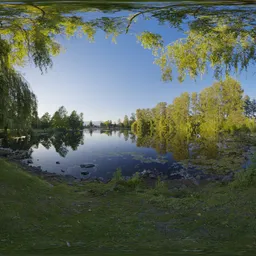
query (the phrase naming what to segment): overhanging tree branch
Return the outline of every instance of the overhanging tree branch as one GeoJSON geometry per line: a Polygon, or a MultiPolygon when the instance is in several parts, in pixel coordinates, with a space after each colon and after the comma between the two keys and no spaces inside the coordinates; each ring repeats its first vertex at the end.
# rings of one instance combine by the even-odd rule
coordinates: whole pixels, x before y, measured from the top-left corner
{"type": "Polygon", "coordinates": [[[31,6],[32,6],[37,9],[41,11],[42,13],[42,18],[44,18],[46,14],[46,12],[41,8],[40,7],[33,4],[28,4],[31,6]]]}

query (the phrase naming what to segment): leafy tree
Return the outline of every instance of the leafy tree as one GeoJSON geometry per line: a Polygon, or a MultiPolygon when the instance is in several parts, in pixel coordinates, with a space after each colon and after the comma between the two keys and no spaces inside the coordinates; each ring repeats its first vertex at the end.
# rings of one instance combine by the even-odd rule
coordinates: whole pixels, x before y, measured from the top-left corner
{"type": "Polygon", "coordinates": [[[134,113],[132,113],[129,121],[130,126],[132,126],[132,125],[136,120],[136,114],[134,113]]]}
{"type": "Polygon", "coordinates": [[[83,120],[81,120],[80,116],[79,116],[75,110],[74,110],[68,118],[68,128],[72,129],[73,130],[79,130],[83,128],[83,120]]]}
{"type": "Polygon", "coordinates": [[[112,121],[110,120],[108,120],[104,122],[104,126],[108,128],[109,130],[112,126],[112,121]]]}
{"type": "MultiPolygon", "coordinates": [[[[178,71],[178,78],[181,82],[188,76],[194,79],[207,72],[210,67],[214,70],[215,77],[219,80],[233,72],[246,71],[250,64],[254,64],[256,57],[255,33],[256,11],[255,6],[237,5],[233,8],[229,6],[208,3],[207,5],[200,3],[183,4],[175,3],[152,6],[129,4],[105,4],[101,3],[93,4],[88,3],[66,4],[36,4],[31,2],[20,4],[4,4],[0,6],[1,15],[0,20],[1,28],[0,49],[0,125],[7,132],[8,127],[18,131],[29,129],[37,118],[37,100],[25,79],[14,69],[18,66],[24,66],[29,60],[44,73],[52,64],[52,57],[60,53],[62,48],[57,35],[64,35],[68,37],[86,35],[92,42],[97,31],[103,31],[107,37],[111,36],[114,40],[118,35],[129,32],[138,17],[146,20],[155,19],[161,24],[181,30],[185,37],[174,42],[165,42],[162,36],[151,31],[143,31],[135,36],[144,48],[151,49],[156,59],[155,63],[161,67],[163,80],[172,81],[174,68],[178,71]],[[83,13],[87,13],[95,9],[101,13],[100,17],[89,20],[84,18],[83,13]],[[123,13],[119,15],[120,10],[131,11],[130,15],[125,17],[123,13]]],[[[239,104],[239,110],[228,114],[228,118],[216,114],[216,108],[206,110],[211,114],[219,117],[214,121],[213,130],[217,130],[225,122],[225,127],[229,127],[239,121],[239,127],[242,122],[239,104]]],[[[153,132],[160,123],[155,120],[153,112],[144,110],[139,113],[144,117],[137,121],[137,130],[141,131],[150,126],[153,132]]],[[[166,106],[166,118],[169,122],[161,123],[165,130],[173,130],[173,122],[176,117],[176,106],[166,106]],[[169,120],[174,114],[174,119],[169,120]]],[[[204,112],[200,114],[198,108],[198,115],[190,122],[200,124],[201,128],[206,124],[204,112]]],[[[62,120],[57,112],[53,119],[54,126],[65,127],[64,123],[58,121],[62,120]]],[[[209,105],[214,104],[215,100],[211,98],[209,105]]],[[[198,97],[204,99],[203,94],[198,97]]]]}
{"type": "Polygon", "coordinates": [[[137,121],[136,121],[134,122],[133,122],[131,126],[131,130],[135,133],[137,133],[138,132],[137,127],[137,121]]]}
{"type": "Polygon", "coordinates": [[[151,49],[156,57],[155,63],[161,67],[163,80],[168,81],[173,80],[173,69],[176,68],[178,72],[178,78],[182,83],[187,75],[194,79],[199,75],[203,75],[209,67],[213,68],[215,77],[218,79],[231,73],[246,70],[249,65],[254,63],[255,57],[255,33],[253,26],[255,19],[256,7],[249,8],[246,6],[237,6],[233,9],[228,6],[222,5],[220,9],[217,3],[208,5],[200,4],[179,6],[167,5],[163,7],[153,8],[151,10],[138,12],[136,16],[144,15],[145,19],[157,18],[163,24],[169,23],[170,27],[175,27],[181,30],[185,33],[186,37],[164,46],[163,38],[157,34],[153,34],[148,31],[143,32],[137,37],[144,48],[151,49]],[[187,26],[181,26],[187,21],[187,26]],[[184,29],[188,27],[188,31],[184,29]]]}
{"type": "Polygon", "coordinates": [[[153,109],[154,125],[155,129],[158,131],[166,132],[167,131],[166,118],[166,111],[167,103],[163,102],[161,102],[157,104],[155,108],[153,108],[153,109]]]}
{"type": "Polygon", "coordinates": [[[51,117],[49,113],[47,112],[40,118],[41,128],[45,129],[50,128],[51,124],[51,117]]]}
{"type": "Polygon", "coordinates": [[[153,114],[151,109],[137,109],[136,112],[137,121],[136,122],[136,129],[139,135],[140,134],[145,134],[151,131],[154,124],[153,121],[153,114]]]}
{"type": "Polygon", "coordinates": [[[191,125],[192,123],[193,134],[199,134],[200,132],[200,127],[201,119],[200,104],[199,95],[197,93],[193,92],[191,95],[191,101],[190,105],[191,111],[190,113],[191,117],[191,125]]]}
{"type": "Polygon", "coordinates": [[[51,57],[61,52],[61,45],[56,39],[56,35],[64,34],[68,37],[85,34],[91,42],[98,30],[104,31],[107,37],[111,36],[115,39],[119,34],[128,33],[138,17],[147,20],[154,19],[158,20],[160,25],[164,24],[182,31],[186,35],[182,39],[166,45],[161,35],[146,30],[135,36],[145,49],[151,49],[156,57],[156,63],[161,67],[164,80],[171,80],[173,67],[177,68],[179,75],[179,80],[183,81],[187,75],[193,78],[205,73],[210,66],[214,69],[217,79],[233,71],[246,70],[249,64],[253,63],[255,59],[255,46],[254,42],[255,34],[254,28],[256,8],[254,6],[236,5],[233,9],[228,5],[223,5],[219,8],[220,3],[207,3],[193,3],[187,4],[167,3],[160,6],[155,6],[128,4],[92,4],[83,2],[74,5],[66,4],[35,4],[11,5],[7,4],[1,5],[1,31],[3,35],[9,35],[3,39],[8,48],[11,56],[11,65],[21,65],[30,59],[43,71],[52,65],[51,57]],[[83,19],[81,14],[95,10],[101,12],[101,16],[91,20],[83,19]],[[132,13],[127,18],[117,12],[121,10],[127,10],[132,13]],[[115,13],[115,16],[109,15],[115,13]]]}
{"type": "Polygon", "coordinates": [[[51,121],[53,128],[60,129],[67,129],[68,127],[68,120],[67,111],[64,106],[61,106],[54,114],[52,117],[51,121]]]}
{"type": "Polygon", "coordinates": [[[129,120],[127,115],[125,115],[124,118],[123,123],[124,127],[127,127],[125,128],[129,127],[129,120]]]}
{"type": "Polygon", "coordinates": [[[246,95],[244,98],[244,109],[245,115],[249,118],[254,118],[252,117],[256,118],[256,100],[254,99],[251,100],[250,97],[246,95]]]}
{"type": "MultiPolygon", "coordinates": [[[[229,76],[226,80],[214,83],[211,87],[207,87],[198,94],[194,93],[190,94],[186,92],[173,100],[173,103],[167,106],[167,103],[162,102],[158,104],[152,109],[138,109],[136,112],[137,120],[132,126],[132,130],[137,133],[139,137],[150,133],[159,135],[159,140],[166,136],[179,133],[179,136],[187,139],[194,134],[200,134],[206,137],[215,137],[221,131],[233,131],[241,129],[243,126],[250,125],[250,130],[254,129],[251,123],[247,121],[244,112],[244,106],[243,91],[240,84],[229,76]]],[[[249,112],[249,116],[253,116],[253,112],[249,112]]]]}
{"type": "Polygon", "coordinates": [[[172,119],[175,126],[175,130],[177,130],[181,133],[189,134],[191,133],[191,129],[190,110],[190,96],[189,94],[185,92],[186,93],[182,93],[180,97],[175,98],[173,102],[172,113],[172,119]]]}
{"type": "Polygon", "coordinates": [[[121,119],[119,117],[117,124],[118,122],[118,126],[121,127],[122,125],[121,119]]]}
{"type": "Polygon", "coordinates": [[[245,114],[249,119],[252,115],[252,107],[250,98],[247,94],[244,98],[244,110],[245,114]]]}

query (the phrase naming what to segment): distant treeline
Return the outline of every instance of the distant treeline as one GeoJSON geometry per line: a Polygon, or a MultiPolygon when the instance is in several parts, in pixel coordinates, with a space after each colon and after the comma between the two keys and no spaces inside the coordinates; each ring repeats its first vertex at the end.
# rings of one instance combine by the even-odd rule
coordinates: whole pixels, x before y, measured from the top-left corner
{"type": "Polygon", "coordinates": [[[78,114],[75,110],[72,111],[70,115],[68,115],[68,113],[64,106],[61,106],[52,116],[47,112],[40,118],[34,126],[33,128],[42,129],[48,129],[50,128],[62,130],[79,130],[83,129],[83,113],[78,114]]]}
{"type": "Polygon", "coordinates": [[[68,130],[80,130],[84,128],[103,128],[112,129],[119,128],[117,129],[126,128],[130,128],[132,124],[136,121],[136,118],[134,113],[132,113],[130,119],[129,119],[127,115],[124,116],[123,123],[120,118],[116,124],[116,122],[112,122],[112,120],[108,120],[104,122],[101,122],[100,125],[95,125],[91,120],[88,125],[84,125],[83,117],[83,113],[78,114],[75,110],[70,114],[69,116],[67,111],[64,106],[62,106],[56,111],[52,117],[51,116],[47,111],[41,118],[38,118],[38,120],[33,126],[33,128],[38,129],[48,129],[50,128],[64,130],[70,129],[68,130]]]}
{"type": "Polygon", "coordinates": [[[173,134],[180,133],[188,135],[197,135],[199,134],[205,137],[214,135],[224,131],[228,132],[241,131],[256,131],[255,119],[256,113],[256,101],[251,99],[247,96],[243,97],[243,92],[240,83],[230,77],[229,77],[224,81],[216,82],[211,86],[206,88],[199,93],[193,92],[195,93],[190,94],[186,92],[174,99],[172,104],[168,105],[164,102],[159,103],[152,109],[137,109],[136,114],[136,121],[132,125],[132,129],[138,136],[148,134],[158,133],[165,134],[173,134]]]}
{"type": "MultiPolygon", "coordinates": [[[[104,122],[101,122],[100,125],[101,128],[115,129],[116,128],[120,129],[125,128],[130,128],[135,121],[136,121],[136,117],[135,113],[132,113],[130,118],[129,119],[127,115],[125,115],[122,123],[121,119],[118,119],[117,124],[116,122],[112,122],[112,120],[108,120],[104,122]]],[[[91,123],[90,121],[90,123],[89,126],[91,123]]]]}

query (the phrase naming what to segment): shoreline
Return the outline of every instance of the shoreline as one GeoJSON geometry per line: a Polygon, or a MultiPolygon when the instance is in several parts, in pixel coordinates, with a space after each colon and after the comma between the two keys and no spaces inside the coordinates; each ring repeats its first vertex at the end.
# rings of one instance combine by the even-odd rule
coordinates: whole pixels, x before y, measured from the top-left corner
{"type": "MultiPolygon", "coordinates": [[[[36,176],[48,182],[50,186],[54,186],[63,183],[72,186],[80,184],[83,185],[86,183],[93,183],[106,184],[110,183],[113,179],[109,179],[106,181],[99,177],[92,179],[79,179],[71,175],[65,175],[44,171],[40,167],[32,166],[27,163],[23,162],[22,159],[18,159],[5,157],[0,157],[0,158],[7,162],[17,165],[19,167],[29,174],[36,176]]],[[[210,183],[214,184],[219,183],[231,183],[234,179],[234,174],[232,173],[228,175],[221,177],[222,178],[213,176],[213,178],[209,179],[198,179],[193,177],[188,178],[176,179],[164,178],[161,173],[153,174],[153,171],[147,170],[143,170],[145,171],[141,172],[139,178],[149,187],[154,188],[159,178],[161,182],[166,183],[170,185],[171,184],[175,187],[181,190],[185,188],[199,187],[203,187],[210,183]],[[152,174],[154,177],[152,179],[152,174]]],[[[135,174],[132,176],[122,176],[123,181],[127,182],[135,176],[135,174]]]]}

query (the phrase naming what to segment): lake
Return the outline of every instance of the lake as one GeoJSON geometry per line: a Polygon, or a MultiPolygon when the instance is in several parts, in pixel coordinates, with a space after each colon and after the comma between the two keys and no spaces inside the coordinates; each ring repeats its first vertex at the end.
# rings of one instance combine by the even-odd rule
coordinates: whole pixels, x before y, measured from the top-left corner
{"type": "Polygon", "coordinates": [[[131,176],[136,172],[142,172],[146,170],[156,171],[161,173],[167,177],[172,177],[181,178],[181,172],[185,177],[191,174],[195,176],[205,174],[225,174],[231,171],[236,171],[245,166],[248,153],[248,146],[245,139],[238,136],[234,137],[209,139],[198,138],[192,140],[180,135],[170,137],[166,137],[155,135],[146,135],[141,137],[135,136],[130,130],[117,131],[100,130],[85,130],[82,132],[71,132],[47,134],[32,137],[30,140],[18,141],[10,141],[6,147],[10,147],[14,150],[28,150],[30,158],[22,161],[29,162],[29,165],[37,167],[40,166],[43,171],[64,175],[70,175],[80,179],[88,179],[101,177],[105,180],[111,179],[117,168],[121,168],[123,176],[131,176]],[[94,167],[88,168],[83,168],[88,164],[94,165],[94,167]]]}
{"type": "MultiPolygon", "coordinates": [[[[70,133],[50,136],[39,136],[35,144],[31,146],[31,150],[30,154],[32,162],[31,166],[41,166],[42,170],[63,175],[71,175],[77,178],[88,178],[101,177],[105,179],[111,179],[117,168],[121,168],[123,176],[130,176],[137,171],[142,171],[145,169],[157,169],[167,173],[171,165],[174,161],[171,153],[163,155],[157,153],[153,148],[139,147],[136,146],[136,137],[129,131],[120,132],[120,131],[105,132],[98,130],[90,131],[86,130],[82,133],[78,133],[69,137],[70,133]],[[95,164],[94,168],[81,168],[80,165],[95,164]],[[84,171],[89,171],[87,176],[80,173],[84,171]]],[[[16,148],[22,149],[21,146],[16,148]]]]}

